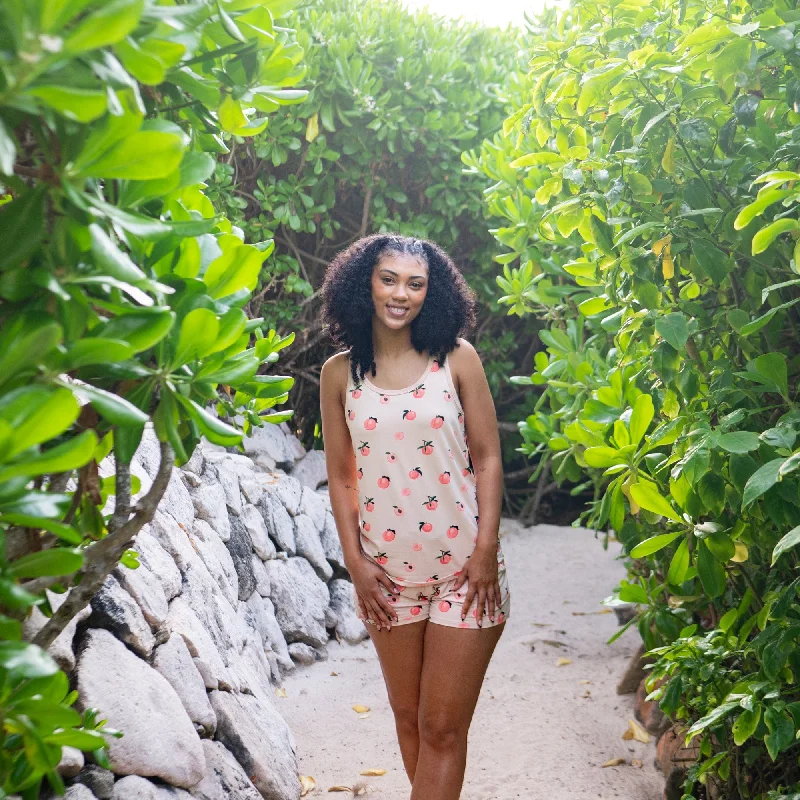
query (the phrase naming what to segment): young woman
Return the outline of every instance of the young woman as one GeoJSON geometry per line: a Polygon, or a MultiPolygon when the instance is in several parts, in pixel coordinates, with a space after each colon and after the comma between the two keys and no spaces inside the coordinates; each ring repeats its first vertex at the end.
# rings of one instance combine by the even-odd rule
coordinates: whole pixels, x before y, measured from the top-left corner
{"type": "Polygon", "coordinates": [[[503,554],[498,539],[502,491],[502,467],[495,410],[480,357],[461,335],[475,322],[475,296],[447,254],[434,243],[394,234],[375,234],[356,241],[330,262],[323,287],[324,317],[333,341],[350,349],[331,357],[322,368],[320,386],[322,423],[331,503],[359,611],[378,654],[394,716],[405,769],[412,785],[411,800],[458,800],[466,766],[467,734],[485,672],[509,613],[510,599],[503,554]]]}

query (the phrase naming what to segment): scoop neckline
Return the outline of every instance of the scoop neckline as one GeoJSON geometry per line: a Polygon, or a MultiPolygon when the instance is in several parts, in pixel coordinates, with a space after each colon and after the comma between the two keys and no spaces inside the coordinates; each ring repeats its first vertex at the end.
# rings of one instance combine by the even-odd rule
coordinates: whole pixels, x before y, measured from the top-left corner
{"type": "Polygon", "coordinates": [[[400,389],[383,389],[373,384],[365,374],[363,381],[368,387],[379,394],[390,395],[394,395],[408,392],[414,389],[426,379],[433,365],[434,357],[431,353],[428,359],[425,371],[418,379],[408,386],[400,389]]]}

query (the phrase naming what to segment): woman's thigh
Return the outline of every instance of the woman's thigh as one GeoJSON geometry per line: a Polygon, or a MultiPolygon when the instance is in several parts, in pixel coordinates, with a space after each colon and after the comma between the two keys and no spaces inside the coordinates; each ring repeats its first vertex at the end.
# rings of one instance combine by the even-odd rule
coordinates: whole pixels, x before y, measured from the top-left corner
{"type": "Polygon", "coordinates": [[[393,625],[390,631],[382,628],[379,632],[373,624],[366,626],[377,652],[386,685],[391,706],[396,716],[401,715],[408,721],[416,721],[420,694],[420,684],[425,636],[425,630],[428,626],[428,621],[423,621],[400,625],[393,625]]]}

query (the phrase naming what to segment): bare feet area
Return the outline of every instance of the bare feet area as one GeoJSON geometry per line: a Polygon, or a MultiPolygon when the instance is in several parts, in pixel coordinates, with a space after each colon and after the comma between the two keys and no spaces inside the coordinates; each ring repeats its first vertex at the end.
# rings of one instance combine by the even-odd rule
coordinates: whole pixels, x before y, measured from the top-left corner
{"type": "MultiPolygon", "coordinates": [[[[615,688],[640,640],[633,627],[611,645],[605,643],[618,628],[615,615],[599,604],[625,574],[618,541],[603,550],[601,535],[585,529],[542,525],[526,529],[511,520],[502,520],[501,535],[512,595],[511,613],[487,673],[470,731],[468,762],[462,800],[592,800],[660,800],[665,780],[652,766],[656,743],[622,739],[633,715],[633,695],[617,696],[615,688]],[[602,767],[609,760],[622,758],[623,765],[602,767]],[[559,659],[572,661],[559,667],[559,659]]],[[[333,786],[367,789],[366,796],[381,800],[407,800],[410,793],[395,736],[394,726],[380,667],[370,641],[354,646],[330,642],[330,659],[299,670],[284,682],[286,697],[276,699],[296,738],[301,774],[313,777],[317,787],[306,796],[325,794],[333,786]],[[383,776],[361,776],[362,770],[387,770],[383,776]],[[371,709],[360,714],[352,708],[361,705],[371,709]]]]}

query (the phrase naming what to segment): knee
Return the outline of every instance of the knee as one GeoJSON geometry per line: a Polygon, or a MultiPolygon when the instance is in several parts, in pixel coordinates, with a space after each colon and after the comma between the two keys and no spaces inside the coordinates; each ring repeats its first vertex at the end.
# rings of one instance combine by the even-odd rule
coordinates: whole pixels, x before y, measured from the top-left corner
{"type": "Polygon", "coordinates": [[[440,714],[422,714],[418,721],[421,742],[427,747],[434,750],[444,752],[454,752],[466,742],[467,730],[451,718],[440,714]]]}
{"type": "Polygon", "coordinates": [[[392,708],[397,726],[399,730],[409,733],[416,733],[418,730],[418,706],[411,707],[407,705],[399,704],[393,705],[392,708]]]}

